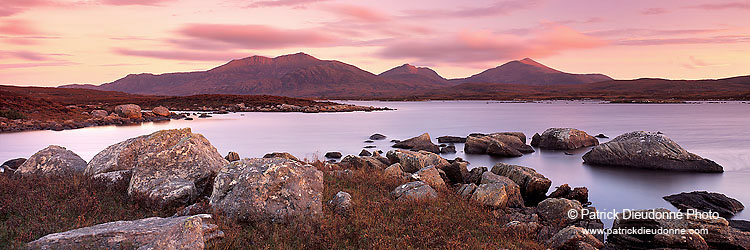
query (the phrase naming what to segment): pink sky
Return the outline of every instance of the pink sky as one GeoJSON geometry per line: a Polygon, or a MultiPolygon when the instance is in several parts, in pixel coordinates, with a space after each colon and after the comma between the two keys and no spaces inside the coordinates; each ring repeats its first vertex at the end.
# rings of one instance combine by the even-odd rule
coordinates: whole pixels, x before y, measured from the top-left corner
{"type": "Polygon", "coordinates": [[[274,56],[302,51],[322,59],[340,60],[377,74],[404,63],[431,67],[447,78],[465,77],[512,60],[530,57],[553,68],[576,73],[603,73],[618,79],[653,77],[676,79],[700,79],[750,75],[750,2],[731,0],[682,1],[672,0],[650,1],[552,0],[474,0],[470,1],[436,0],[423,1],[379,0],[375,1],[291,0],[2,0],[0,7],[0,84],[52,86],[73,83],[108,83],[131,73],[160,73],[209,69],[230,60],[255,55],[274,56]]]}

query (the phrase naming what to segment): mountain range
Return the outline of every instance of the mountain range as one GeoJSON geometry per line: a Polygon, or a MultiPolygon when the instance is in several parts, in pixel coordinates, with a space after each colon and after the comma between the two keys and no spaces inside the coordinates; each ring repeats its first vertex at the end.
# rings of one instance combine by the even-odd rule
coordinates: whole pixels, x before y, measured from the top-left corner
{"type": "Polygon", "coordinates": [[[465,83],[491,83],[536,85],[575,84],[603,81],[613,79],[601,74],[574,74],[562,72],[548,67],[528,58],[518,61],[512,61],[467,78],[457,79],[446,79],[430,68],[413,66],[409,64],[405,64],[376,75],[349,64],[334,60],[321,60],[304,53],[296,53],[272,58],[260,56],[254,56],[235,60],[206,71],[186,72],[159,74],[131,74],[112,82],[99,85],[65,85],[64,88],[85,88],[138,94],[161,95],[228,94],[263,94],[295,97],[354,98],[373,98],[400,95],[417,95],[423,91],[443,88],[465,83]]]}

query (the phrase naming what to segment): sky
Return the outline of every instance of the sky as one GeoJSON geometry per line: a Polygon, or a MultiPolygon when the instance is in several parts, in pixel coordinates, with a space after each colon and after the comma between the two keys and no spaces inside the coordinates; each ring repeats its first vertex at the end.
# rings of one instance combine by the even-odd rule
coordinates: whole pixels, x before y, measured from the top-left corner
{"type": "Polygon", "coordinates": [[[0,7],[0,84],[31,86],[54,86],[76,83],[100,84],[113,81],[132,73],[161,73],[206,70],[235,59],[256,55],[273,57],[302,51],[320,59],[340,60],[376,74],[405,63],[432,68],[446,78],[466,77],[510,61],[528,57],[554,68],[571,73],[604,73],[616,79],[632,79],[646,77],[677,79],[712,79],[750,74],[750,1],[722,0],[640,0],[618,1],[584,0],[420,0],[414,1],[392,0],[89,0],[2,0],[0,7]]]}

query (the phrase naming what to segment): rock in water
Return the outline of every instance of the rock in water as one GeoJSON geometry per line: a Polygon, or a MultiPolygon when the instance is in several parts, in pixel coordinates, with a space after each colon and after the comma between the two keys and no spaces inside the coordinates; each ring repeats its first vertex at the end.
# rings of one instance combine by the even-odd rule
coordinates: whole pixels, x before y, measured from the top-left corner
{"type": "Polygon", "coordinates": [[[520,132],[502,132],[500,133],[495,133],[488,135],[484,135],[470,136],[468,137],[464,146],[464,151],[468,154],[488,154],[496,156],[513,157],[517,157],[521,156],[525,153],[531,153],[535,150],[525,143],[525,135],[520,132]]]}
{"type": "Polygon", "coordinates": [[[399,186],[392,191],[391,194],[397,201],[418,200],[437,198],[437,192],[427,184],[421,181],[414,181],[399,186]]]}
{"type": "Polygon", "coordinates": [[[238,153],[234,152],[229,152],[224,158],[228,161],[230,162],[240,160],[240,157],[238,153]]]}
{"type": "Polygon", "coordinates": [[[14,174],[29,175],[52,176],[61,176],[71,174],[76,174],[83,173],[86,167],[86,161],[73,152],[63,147],[54,145],[51,145],[37,152],[19,166],[14,174]]]}
{"type": "Polygon", "coordinates": [[[456,149],[454,145],[449,145],[440,149],[440,153],[443,154],[456,153],[456,149]]]}
{"type": "Polygon", "coordinates": [[[155,115],[166,117],[170,115],[170,112],[166,107],[160,106],[156,107],[152,110],[152,113],[157,114],[155,115]]]}
{"type": "Polygon", "coordinates": [[[216,225],[205,222],[203,218],[210,218],[210,215],[204,214],[200,215],[166,218],[153,217],[132,221],[116,221],[59,233],[50,234],[27,244],[27,248],[32,249],[119,249],[123,248],[144,249],[204,249],[206,242],[212,239],[223,237],[223,232],[219,231],[216,225]]]}
{"type": "Polygon", "coordinates": [[[393,145],[393,147],[398,148],[418,150],[422,150],[434,153],[440,153],[439,146],[432,143],[430,135],[427,133],[422,134],[422,135],[399,142],[393,145]]]}
{"type": "Polygon", "coordinates": [[[323,173],[313,166],[298,161],[281,158],[247,158],[231,163],[220,171],[216,177],[211,195],[210,202],[213,208],[223,212],[228,216],[243,221],[257,221],[261,220],[284,221],[295,218],[303,218],[316,217],[322,213],[323,173]]]}
{"type": "Polygon", "coordinates": [[[463,137],[451,136],[440,136],[442,137],[438,137],[437,139],[439,143],[465,143],[467,139],[468,138],[463,137]]]}
{"type": "Polygon", "coordinates": [[[740,201],[726,196],[726,195],[718,193],[711,193],[704,191],[693,191],[695,192],[675,194],[663,197],[663,199],[669,202],[677,208],[684,212],[685,212],[689,209],[694,209],[706,212],[710,211],[719,213],[719,215],[725,218],[730,218],[738,212],[743,210],[744,206],[740,201]]]}
{"type": "Polygon", "coordinates": [[[139,119],[142,117],[141,108],[140,106],[133,104],[127,104],[125,105],[119,105],[115,107],[114,112],[121,117],[133,119],[139,119]]]}
{"type": "Polygon", "coordinates": [[[663,134],[652,132],[636,131],[621,135],[607,142],[593,148],[583,156],[584,163],[593,164],[638,168],[682,171],[705,172],[723,172],[723,168],[716,163],[710,160],[691,153],[681,147],[663,134]]]}
{"type": "Polygon", "coordinates": [[[572,128],[549,128],[543,132],[540,136],[535,135],[532,139],[532,145],[545,149],[560,150],[570,150],[583,147],[599,145],[599,143],[597,139],[583,131],[572,128]]]}
{"type": "Polygon", "coordinates": [[[292,160],[299,161],[299,159],[287,152],[272,152],[274,153],[269,153],[264,155],[263,158],[284,158],[292,160]]]}
{"type": "Polygon", "coordinates": [[[342,157],[342,153],[340,152],[327,152],[325,155],[326,158],[332,158],[337,159],[342,157]]]}
{"type": "Polygon", "coordinates": [[[352,206],[352,199],[350,194],[346,192],[340,191],[334,196],[334,198],[328,201],[328,204],[335,213],[342,215],[347,215],[350,210],[352,206]]]}
{"type": "Polygon", "coordinates": [[[193,134],[189,128],[158,131],[149,135],[133,138],[110,146],[96,155],[86,167],[85,173],[91,176],[103,173],[125,170],[132,170],[132,176],[129,182],[128,194],[144,196],[162,206],[183,205],[188,205],[201,195],[207,195],[214,177],[219,170],[228,163],[209,142],[206,138],[199,134],[193,134]]]}
{"type": "Polygon", "coordinates": [[[607,237],[606,249],[658,249],[662,248],[675,249],[750,249],[750,234],[731,227],[725,218],[704,218],[693,215],[687,215],[682,218],[673,218],[676,216],[669,216],[670,211],[664,208],[628,211],[618,214],[613,224],[612,229],[622,231],[635,228],[668,229],[678,233],[674,234],[665,233],[645,238],[643,234],[612,234],[607,237]],[[692,229],[705,229],[709,232],[705,234],[688,231],[692,229]],[[658,217],[654,216],[636,218],[633,213],[643,215],[662,214],[658,217]],[[683,229],[688,233],[684,234],[680,233],[679,229],[683,229]],[[623,213],[632,213],[627,216],[623,213]]]}
{"type": "Polygon", "coordinates": [[[503,163],[499,163],[492,167],[491,172],[498,175],[507,177],[515,182],[520,188],[521,193],[525,201],[530,205],[534,205],[545,198],[552,182],[543,175],[531,168],[520,166],[503,163]]]}
{"type": "Polygon", "coordinates": [[[359,156],[372,156],[372,153],[371,153],[365,149],[363,149],[359,154],[359,156]]]}
{"type": "Polygon", "coordinates": [[[371,140],[383,140],[387,138],[386,136],[378,133],[372,135],[368,138],[371,140]]]}

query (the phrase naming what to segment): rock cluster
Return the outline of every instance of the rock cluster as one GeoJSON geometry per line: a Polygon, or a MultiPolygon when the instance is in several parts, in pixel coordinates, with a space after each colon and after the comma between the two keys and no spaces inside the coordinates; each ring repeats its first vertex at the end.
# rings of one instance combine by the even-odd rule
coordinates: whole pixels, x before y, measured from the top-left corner
{"type": "Polygon", "coordinates": [[[561,150],[570,150],[585,147],[599,145],[598,139],[580,130],[572,128],[549,128],[540,135],[537,133],[532,138],[531,145],[537,147],[544,149],[561,150]]]}

